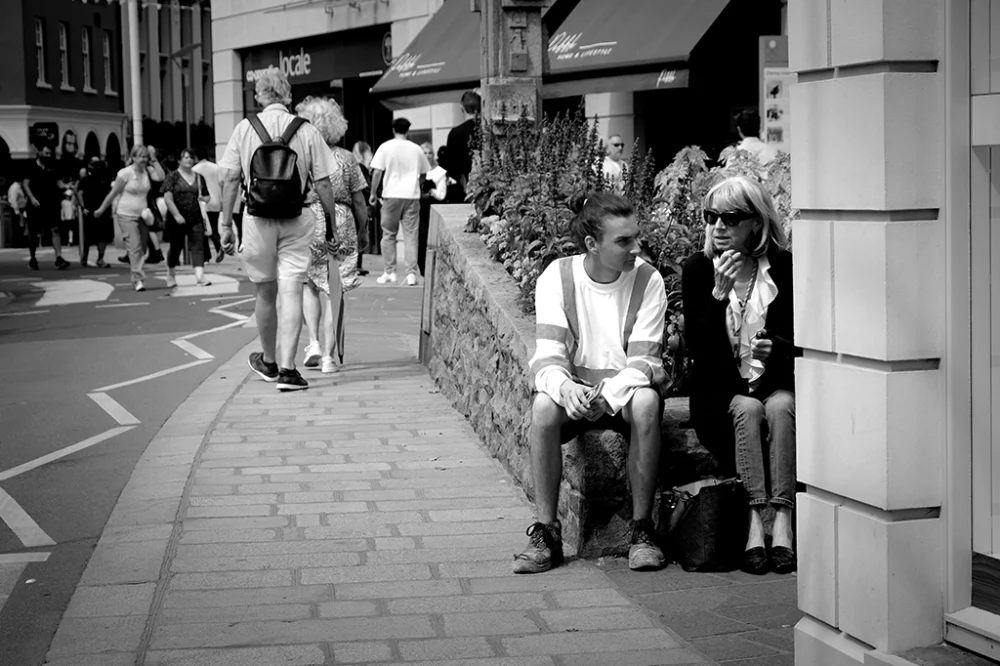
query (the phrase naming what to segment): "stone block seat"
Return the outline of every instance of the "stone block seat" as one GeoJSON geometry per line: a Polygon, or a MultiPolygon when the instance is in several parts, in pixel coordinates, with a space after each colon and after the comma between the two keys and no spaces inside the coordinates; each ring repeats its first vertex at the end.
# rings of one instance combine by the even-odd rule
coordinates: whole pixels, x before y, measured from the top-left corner
{"type": "MultiPolygon", "coordinates": [[[[533,390],[527,364],[534,350],[534,319],[521,313],[517,286],[501,265],[492,260],[479,235],[464,230],[473,207],[466,205],[442,205],[433,207],[427,257],[420,347],[421,359],[440,388],[460,412],[466,416],[483,443],[525,489],[530,498],[534,496],[527,436],[533,390]]],[[[626,468],[628,441],[615,431],[590,430],[563,447],[563,478],[559,510],[566,542],[583,558],[622,554],[627,538],[631,507],[626,468]]],[[[661,489],[712,475],[716,462],[686,426],[689,416],[687,398],[667,399],[662,428],[661,489]]]]}

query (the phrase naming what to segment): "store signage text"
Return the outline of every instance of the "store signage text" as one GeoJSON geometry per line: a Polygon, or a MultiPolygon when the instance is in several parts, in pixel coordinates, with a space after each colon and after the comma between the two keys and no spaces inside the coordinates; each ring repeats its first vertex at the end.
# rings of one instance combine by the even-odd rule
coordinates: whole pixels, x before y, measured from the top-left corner
{"type": "Polygon", "coordinates": [[[676,81],[677,75],[676,70],[662,70],[658,77],[656,86],[658,87],[671,85],[676,81]]]}
{"type": "Polygon", "coordinates": [[[423,54],[416,54],[404,53],[395,59],[390,71],[395,71],[401,79],[430,75],[439,73],[447,62],[439,62],[424,64],[419,62],[423,54]]]}
{"type": "Polygon", "coordinates": [[[584,33],[571,34],[564,31],[553,36],[549,42],[549,52],[555,55],[557,60],[566,60],[611,55],[614,47],[618,41],[611,41],[580,45],[579,42],[584,33]]]}
{"type": "Polygon", "coordinates": [[[278,70],[285,74],[289,79],[311,74],[311,55],[304,50],[305,49],[301,47],[298,54],[292,53],[286,56],[283,51],[279,51],[278,56],[278,65],[271,64],[267,67],[260,69],[249,70],[245,73],[247,82],[254,82],[260,78],[265,72],[272,70],[278,70]]]}

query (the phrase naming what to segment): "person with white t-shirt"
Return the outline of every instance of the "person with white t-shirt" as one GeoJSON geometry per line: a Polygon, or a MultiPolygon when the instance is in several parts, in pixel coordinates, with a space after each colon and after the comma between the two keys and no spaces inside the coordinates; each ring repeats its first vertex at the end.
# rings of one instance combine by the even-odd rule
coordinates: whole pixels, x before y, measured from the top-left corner
{"type": "Polygon", "coordinates": [[[216,250],[216,263],[222,262],[226,256],[222,249],[218,225],[222,204],[222,188],[220,168],[214,162],[209,161],[206,149],[202,147],[195,150],[198,161],[193,167],[193,171],[204,178],[208,192],[209,198],[206,207],[206,211],[211,228],[210,235],[206,235],[204,239],[204,257],[209,258],[209,240],[216,250]]]}
{"type": "Polygon", "coordinates": [[[396,236],[402,226],[404,238],[406,285],[416,285],[419,269],[417,261],[420,202],[422,182],[431,166],[419,145],[408,140],[407,136],[411,123],[405,118],[397,118],[393,123],[394,138],[380,145],[371,162],[373,173],[370,202],[374,206],[378,203],[377,191],[382,184],[382,200],[381,225],[383,232],[381,247],[385,265],[383,275],[376,279],[379,284],[396,284],[396,236]]]}

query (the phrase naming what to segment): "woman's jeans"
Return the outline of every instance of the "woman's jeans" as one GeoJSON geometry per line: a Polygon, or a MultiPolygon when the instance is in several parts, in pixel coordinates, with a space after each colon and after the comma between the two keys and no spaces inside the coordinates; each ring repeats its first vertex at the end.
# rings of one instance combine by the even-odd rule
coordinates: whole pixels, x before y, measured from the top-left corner
{"type": "Polygon", "coordinates": [[[736,445],[736,461],[737,469],[750,498],[750,506],[762,506],[770,503],[775,506],[794,507],[796,476],[796,434],[794,393],[779,389],[761,401],[755,397],[739,395],[735,396],[730,403],[729,412],[733,419],[736,445]],[[763,441],[764,425],[767,429],[770,459],[770,495],[767,488],[767,463],[763,441]]]}
{"type": "Polygon", "coordinates": [[[141,218],[117,215],[114,218],[121,232],[129,259],[131,274],[131,281],[133,285],[144,279],[145,275],[143,269],[145,258],[145,250],[140,229],[146,225],[141,218]]]}

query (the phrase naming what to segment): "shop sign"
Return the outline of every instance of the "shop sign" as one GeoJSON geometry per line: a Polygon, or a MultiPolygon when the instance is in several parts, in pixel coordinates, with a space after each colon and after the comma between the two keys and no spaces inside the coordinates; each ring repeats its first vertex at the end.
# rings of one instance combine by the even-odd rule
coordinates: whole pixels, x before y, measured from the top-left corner
{"type": "Polygon", "coordinates": [[[290,80],[297,77],[308,76],[311,72],[311,55],[301,47],[298,54],[292,53],[287,55],[279,49],[277,61],[277,65],[272,64],[260,69],[250,70],[246,71],[246,82],[251,83],[255,82],[266,72],[272,70],[278,70],[285,74],[290,80]]]}
{"type": "Polygon", "coordinates": [[[584,59],[601,56],[610,56],[618,42],[612,41],[579,44],[584,33],[578,33],[572,34],[565,31],[556,34],[550,40],[548,49],[551,56],[560,61],[584,59]]]}
{"type": "Polygon", "coordinates": [[[788,67],[787,44],[787,37],[783,36],[760,36],[761,93],[760,101],[761,138],[764,142],[781,151],[790,152],[790,87],[797,82],[797,74],[788,67]]]}
{"type": "Polygon", "coordinates": [[[243,55],[243,73],[244,85],[249,88],[266,72],[275,70],[284,73],[292,84],[309,83],[349,78],[376,71],[381,71],[385,66],[383,55],[387,33],[385,24],[311,37],[278,44],[265,45],[249,49],[243,55]]]}
{"type": "Polygon", "coordinates": [[[387,31],[383,37],[382,44],[382,56],[384,64],[388,66],[393,64],[392,47],[392,38],[391,31],[387,31]]]}
{"type": "Polygon", "coordinates": [[[433,63],[420,63],[423,54],[416,54],[404,53],[397,58],[391,67],[389,71],[395,71],[400,79],[408,79],[431,75],[440,73],[447,63],[446,61],[442,61],[433,63]]]}

